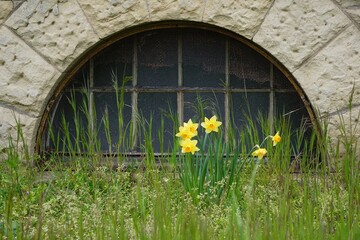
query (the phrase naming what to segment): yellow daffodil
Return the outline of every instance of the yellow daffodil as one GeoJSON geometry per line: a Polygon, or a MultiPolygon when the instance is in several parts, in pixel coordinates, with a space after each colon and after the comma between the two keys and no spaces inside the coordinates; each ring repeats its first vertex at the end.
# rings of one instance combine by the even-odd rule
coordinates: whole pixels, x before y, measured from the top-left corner
{"type": "Polygon", "coordinates": [[[209,119],[205,117],[205,121],[201,123],[201,125],[204,129],[205,127],[205,132],[207,133],[211,133],[213,131],[218,132],[218,127],[223,124],[221,123],[223,122],[217,121],[217,117],[215,116],[213,116],[213,117],[209,119]]]}
{"type": "Polygon", "coordinates": [[[200,124],[196,123],[193,123],[191,119],[189,119],[187,123],[184,123],[184,127],[190,129],[188,130],[194,134],[195,137],[198,133],[197,132],[198,125],[200,124]]]}
{"type": "Polygon", "coordinates": [[[190,139],[196,135],[192,132],[190,130],[188,127],[181,126],[179,127],[179,131],[176,135],[176,136],[181,138],[182,140],[189,139],[190,139]]]}
{"type": "Polygon", "coordinates": [[[277,146],[275,145],[281,141],[281,137],[279,133],[279,131],[273,136],[271,136],[273,142],[273,146],[277,146]]]}
{"type": "Polygon", "coordinates": [[[252,156],[256,157],[261,160],[264,156],[265,155],[267,154],[267,150],[264,148],[257,147],[259,148],[253,152],[252,155],[252,156]]]}
{"type": "Polygon", "coordinates": [[[191,152],[193,154],[197,151],[201,150],[196,146],[198,141],[196,140],[186,139],[181,141],[180,140],[180,145],[182,148],[182,153],[189,153],[191,152]]]}

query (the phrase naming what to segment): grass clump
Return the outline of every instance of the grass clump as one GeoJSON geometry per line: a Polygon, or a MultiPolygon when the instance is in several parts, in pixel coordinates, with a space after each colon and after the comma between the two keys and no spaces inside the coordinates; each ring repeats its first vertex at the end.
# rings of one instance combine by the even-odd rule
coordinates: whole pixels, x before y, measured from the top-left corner
{"type": "Polygon", "coordinates": [[[250,161],[242,166],[238,177],[234,178],[232,186],[224,188],[213,188],[211,180],[204,191],[195,195],[184,187],[184,178],[189,177],[185,171],[180,179],[176,170],[169,168],[160,170],[155,167],[130,171],[114,170],[106,166],[101,166],[91,169],[80,166],[70,169],[54,170],[50,172],[27,167],[19,162],[11,162],[16,155],[9,155],[8,159],[1,163],[0,192],[0,236],[11,239],[65,239],[69,238],[86,239],[261,239],[356,239],[360,234],[358,173],[354,170],[350,176],[346,174],[346,168],[331,174],[326,173],[325,168],[316,172],[303,170],[302,174],[295,174],[276,164],[266,164],[262,161],[250,161]],[[227,190],[222,197],[218,198],[219,189],[227,190]]]}
{"type": "MultiPolygon", "coordinates": [[[[59,152],[70,152],[66,156],[70,162],[66,166],[58,159],[66,155],[50,155],[51,171],[47,165],[41,165],[37,168],[31,166],[30,162],[35,162],[36,157],[27,155],[20,126],[16,138],[11,139],[5,153],[6,157],[0,164],[0,237],[6,239],[356,239],[360,237],[360,202],[359,163],[357,159],[357,142],[354,137],[356,133],[343,130],[336,149],[331,151],[326,137],[313,134],[309,139],[303,142],[305,127],[293,131],[289,122],[279,119],[272,128],[266,118],[249,119],[249,125],[236,132],[230,132],[228,127],[226,137],[220,121],[210,118],[202,124],[188,121],[179,127],[174,119],[174,129],[179,130],[179,134],[174,130],[174,147],[166,154],[156,158],[153,143],[152,119],[148,119],[142,126],[126,125],[122,119],[117,122],[123,134],[119,140],[120,145],[114,145],[111,136],[109,121],[105,114],[102,122],[106,138],[111,146],[110,153],[105,157],[99,153],[101,149],[96,133],[100,126],[89,125],[94,132],[89,131],[79,124],[75,136],[68,134],[62,139],[52,133],[52,138],[57,144],[59,152]],[[132,144],[124,142],[129,138],[140,140],[132,134],[134,128],[141,132],[144,153],[140,158],[140,164],[124,165],[124,158],[118,168],[113,168],[114,154],[123,146],[132,144]],[[190,124],[199,124],[191,134],[190,124]],[[340,146],[346,150],[344,155],[339,153],[340,146]],[[338,166],[329,165],[329,158],[338,166]],[[188,146],[186,140],[195,141],[188,146]],[[291,145],[295,135],[297,142],[291,145]],[[229,136],[239,136],[229,140],[229,136]],[[183,140],[175,139],[176,135],[183,140]]],[[[64,131],[68,124],[64,119],[63,126],[64,131]]],[[[122,110],[123,102],[116,107],[122,110]]]]}

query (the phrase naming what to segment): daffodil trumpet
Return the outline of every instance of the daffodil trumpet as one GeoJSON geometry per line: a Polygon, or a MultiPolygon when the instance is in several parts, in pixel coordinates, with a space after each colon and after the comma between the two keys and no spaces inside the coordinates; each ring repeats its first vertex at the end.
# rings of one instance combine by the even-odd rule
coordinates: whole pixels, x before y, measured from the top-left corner
{"type": "Polygon", "coordinates": [[[204,122],[201,123],[201,126],[204,128],[206,133],[210,133],[214,131],[214,132],[218,132],[218,128],[222,125],[222,122],[218,121],[217,122],[217,117],[215,115],[209,119],[206,116],[204,122]]]}
{"type": "Polygon", "coordinates": [[[256,157],[260,160],[264,158],[263,157],[267,154],[267,150],[264,148],[262,148],[258,145],[254,146],[257,147],[257,150],[256,150],[252,152],[252,156],[256,157]]]}

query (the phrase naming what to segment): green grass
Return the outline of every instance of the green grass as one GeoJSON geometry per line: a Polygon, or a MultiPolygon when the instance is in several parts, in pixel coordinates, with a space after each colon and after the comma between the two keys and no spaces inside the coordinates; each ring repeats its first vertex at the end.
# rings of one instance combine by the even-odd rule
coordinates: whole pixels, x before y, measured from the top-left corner
{"type": "Polygon", "coordinates": [[[293,174],[276,165],[251,162],[243,166],[235,184],[228,191],[229,197],[217,201],[216,191],[206,191],[197,196],[197,201],[186,191],[176,170],[169,168],[160,170],[155,167],[130,171],[113,170],[105,166],[100,166],[90,169],[80,164],[70,169],[44,171],[21,164],[21,158],[13,151],[7,160],[1,163],[0,192],[0,236],[10,239],[149,239],[358,239],[360,232],[360,204],[359,169],[355,159],[348,159],[345,168],[338,168],[335,173],[328,174],[326,166],[316,172],[304,170],[302,174],[293,174]]]}
{"type": "MultiPolygon", "coordinates": [[[[118,122],[123,134],[118,142],[122,145],[114,146],[109,152],[119,151],[123,145],[131,146],[127,139],[142,137],[143,141],[141,145],[144,153],[140,166],[112,169],[113,158],[101,158],[96,152],[100,149],[96,135],[97,131],[90,131],[79,126],[75,132],[77,140],[73,142],[67,128],[67,123],[63,120],[64,142],[52,133],[52,139],[57,144],[59,152],[66,151],[71,154],[67,157],[71,164],[65,165],[60,160],[62,155],[51,155],[45,165],[33,166],[40,158],[28,154],[21,130],[18,126],[18,135],[11,138],[4,154],[5,160],[0,162],[0,239],[7,239],[360,239],[360,185],[356,130],[357,126],[351,126],[351,132],[345,130],[345,121],[341,115],[339,129],[341,136],[330,146],[325,124],[322,135],[314,135],[301,146],[289,144],[292,135],[300,142],[304,135],[302,130],[292,131],[287,121],[279,120],[274,122],[274,129],[281,131],[282,141],[273,148],[271,139],[262,139],[255,124],[261,125],[262,137],[274,134],[266,118],[249,119],[249,124],[238,132],[235,127],[228,128],[229,141],[224,141],[223,127],[218,134],[210,135],[200,132],[198,137],[201,150],[195,155],[181,153],[178,141],[174,139],[174,148],[167,157],[156,161],[152,144],[151,119],[144,120],[142,125],[136,126],[126,125],[121,118],[118,122]],[[250,155],[256,143],[268,149],[266,160],[260,160],[250,155]],[[133,127],[142,133],[138,136],[133,136],[133,127]],[[294,166],[299,166],[299,173],[294,174],[294,166]],[[84,148],[88,150],[86,155],[79,155],[84,148]],[[295,153],[297,157],[291,163],[290,158],[295,153]],[[341,155],[340,148],[345,150],[341,155]]],[[[108,117],[105,113],[102,123],[111,144],[108,117]]],[[[163,119],[172,119],[177,127],[176,117],[172,116],[163,119]]],[[[118,110],[122,111],[123,103],[119,101],[118,110]]],[[[161,129],[156,138],[163,139],[161,129]]],[[[78,104],[86,109],[85,102],[78,104]]],[[[119,157],[120,167],[124,159],[119,157]]],[[[73,103],[75,113],[78,105],[73,103]]],[[[90,126],[96,130],[100,126],[90,126]]]]}

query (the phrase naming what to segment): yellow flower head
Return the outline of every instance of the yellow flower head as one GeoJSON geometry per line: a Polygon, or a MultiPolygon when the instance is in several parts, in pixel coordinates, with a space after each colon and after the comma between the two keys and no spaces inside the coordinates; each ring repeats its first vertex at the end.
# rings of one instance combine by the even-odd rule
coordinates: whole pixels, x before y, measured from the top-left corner
{"type": "Polygon", "coordinates": [[[217,121],[217,117],[215,116],[213,116],[213,117],[209,119],[205,117],[205,121],[201,123],[201,125],[204,129],[205,127],[205,132],[207,133],[211,133],[213,131],[218,132],[218,127],[223,124],[221,123],[223,122],[217,121]]]}
{"type": "Polygon", "coordinates": [[[281,137],[279,133],[279,130],[275,135],[271,137],[273,142],[273,146],[277,146],[275,145],[281,141],[281,137]]]}
{"type": "Polygon", "coordinates": [[[194,134],[195,137],[198,133],[197,134],[197,129],[199,124],[197,123],[193,123],[191,119],[189,119],[187,123],[184,123],[184,127],[187,128],[188,128],[188,130],[194,134]]]}
{"type": "Polygon", "coordinates": [[[261,160],[264,156],[265,155],[267,154],[267,150],[264,148],[257,147],[259,148],[253,152],[252,155],[252,156],[256,157],[261,160]]]}
{"type": "Polygon", "coordinates": [[[193,154],[197,151],[201,150],[196,146],[198,141],[196,140],[186,139],[181,141],[180,140],[180,145],[182,148],[182,153],[189,153],[191,152],[193,154]]]}
{"type": "Polygon", "coordinates": [[[192,132],[190,130],[188,127],[181,126],[179,127],[179,131],[176,135],[176,136],[181,138],[182,140],[189,139],[190,139],[196,135],[192,132]]]}

